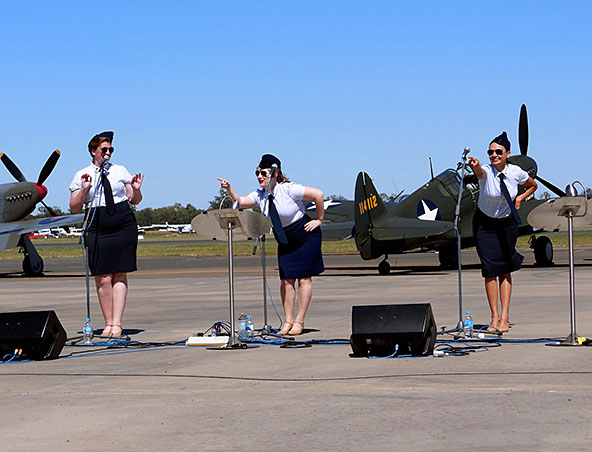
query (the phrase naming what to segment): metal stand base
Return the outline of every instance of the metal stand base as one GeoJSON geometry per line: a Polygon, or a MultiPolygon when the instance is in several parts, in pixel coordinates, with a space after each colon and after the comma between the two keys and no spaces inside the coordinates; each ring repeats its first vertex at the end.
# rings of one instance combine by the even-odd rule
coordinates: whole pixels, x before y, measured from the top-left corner
{"type": "Polygon", "coordinates": [[[569,334],[564,340],[557,343],[549,344],[545,344],[548,346],[581,346],[581,345],[578,341],[578,336],[576,333],[575,335],[569,334]]]}
{"type": "Polygon", "coordinates": [[[456,327],[446,330],[444,330],[438,333],[439,334],[449,334],[454,332],[463,333],[464,333],[464,327],[463,322],[464,321],[460,320],[456,327]]]}

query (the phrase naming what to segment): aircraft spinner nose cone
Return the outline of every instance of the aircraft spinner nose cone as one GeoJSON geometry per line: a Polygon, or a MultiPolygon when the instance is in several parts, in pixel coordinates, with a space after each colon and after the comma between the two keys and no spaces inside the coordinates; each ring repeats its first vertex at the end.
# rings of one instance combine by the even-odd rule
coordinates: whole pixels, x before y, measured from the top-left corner
{"type": "Polygon", "coordinates": [[[35,184],[36,188],[37,188],[39,197],[38,200],[39,201],[43,200],[46,196],[48,192],[47,188],[43,185],[37,184],[35,184]]]}

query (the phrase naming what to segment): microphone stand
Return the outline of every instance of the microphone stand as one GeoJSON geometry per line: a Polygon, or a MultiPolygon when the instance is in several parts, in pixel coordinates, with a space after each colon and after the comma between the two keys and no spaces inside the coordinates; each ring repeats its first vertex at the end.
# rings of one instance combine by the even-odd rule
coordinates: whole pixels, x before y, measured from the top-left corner
{"type": "Polygon", "coordinates": [[[458,197],[455,211],[454,228],[457,239],[457,253],[458,275],[458,298],[459,320],[455,328],[442,332],[445,333],[456,332],[460,333],[464,331],[463,324],[463,309],[462,286],[461,252],[461,235],[459,226],[463,191],[464,187],[464,179],[467,155],[470,153],[470,148],[468,147],[464,149],[461,160],[461,172],[458,197]]]}
{"type": "MultiPolygon", "coordinates": [[[[274,333],[274,330],[268,322],[267,305],[267,286],[268,288],[266,273],[266,259],[265,240],[266,242],[265,234],[260,235],[260,252],[262,264],[263,280],[263,302],[264,324],[261,332],[268,333],[274,333]]],[[[272,179],[277,169],[272,168],[272,171],[265,189],[264,195],[264,199],[266,203],[268,202],[269,188],[272,179]]]]}
{"type": "MultiPolygon", "coordinates": [[[[86,317],[90,323],[91,319],[90,298],[89,269],[85,249],[87,245],[86,239],[88,234],[88,230],[94,218],[96,212],[97,202],[97,195],[98,193],[100,198],[100,189],[102,186],[102,178],[98,176],[98,182],[96,186],[94,197],[90,207],[86,209],[79,243],[82,249],[82,255],[85,271],[86,297],[86,307],[87,315],[86,317]],[[92,211],[94,203],[95,210],[92,211]],[[91,211],[93,212],[91,217],[91,211]]],[[[99,167],[99,171],[95,171],[95,180],[97,175],[101,175],[105,172],[104,165],[108,159],[103,159],[99,167]]],[[[92,345],[92,337],[89,342],[85,343],[85,345],[92,345]]]]}

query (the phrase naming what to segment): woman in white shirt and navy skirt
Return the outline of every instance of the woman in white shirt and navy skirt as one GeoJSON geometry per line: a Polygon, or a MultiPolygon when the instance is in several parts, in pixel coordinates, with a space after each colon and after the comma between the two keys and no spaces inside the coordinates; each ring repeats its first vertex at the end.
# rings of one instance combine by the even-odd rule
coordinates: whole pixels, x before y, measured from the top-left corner
{"type": "Polygon", "coordinates": [[[70,206],[72,213],[79,213],[84,206],[87,210],[88,232],[85,241],[87,248],[89,271],[94,276],[99,300],[105,320],[105,326],[101,336],[119,338],[122,333],[122,318],[128,292],[127,273],[136,270],[137,230],[137,223],[129,204],[137,204],[142,200],[141,187],[144,176],[138,173],[132,176],[125,167],[109,162],[115,150],[112,146],[113,132],[107,131],[96,135],[89,141],[88,148],[93,163],[76,173],[69,187],[71,192],[70,206]]]}
{"type": "Polygon", "coordinates": [[[320,226],[324,216],[324,193],[319,189],[289,182],[282,172],[280,159],[270,154],[264,154],[255,172],[260,188],[246,196],[240,196],[227,180],[218,178],[222,187],[234,201],[238,201],[242,208],[260,207],[263,214],[271,218],[275,237],[278,244],[278,261],[281,284],[281,295],[285,313],[285,318],[279,333],[285,335],[302,335],[305,317],[312,295],[312,277],[324,271],[321,247],[322,238],[320,226]],[[303,201],[314,201],[316,206],[316,218],[312,219],[306,215],[303,201]],[[293,315],[296,296],[296,281],[298,281],[298,307],[296,316],[293,315]]]}
{"type": "Polygon", "coordinates": [[[469,157],[469,164],[478,178],[480,187],[478,205],[473,218],[473,232],[476,239],[477,250],[482,266],[482,275],[485,279],[485,288],[491,312],[491,322],[487,330],[493,332],[498,331],[505,332],[509,331],[509,310],[512,287],[511,272],[520,269],[524,257],[516,251],[517,229],[520,220],[517,210],[522,202],[536,191],[537,184],[529,174],[516,165],[510,164],[507,160],[510,156],[510,142],[505,131],[500,135],[493,139],[488,150],[490,164],[482,166],[476,158],[469,157]],[[518,195],[518,185],[522,185],[527,188],[522,194],[518,195]],[[498,293],[501,304],[501,315],[498,307],[498,293]]]}

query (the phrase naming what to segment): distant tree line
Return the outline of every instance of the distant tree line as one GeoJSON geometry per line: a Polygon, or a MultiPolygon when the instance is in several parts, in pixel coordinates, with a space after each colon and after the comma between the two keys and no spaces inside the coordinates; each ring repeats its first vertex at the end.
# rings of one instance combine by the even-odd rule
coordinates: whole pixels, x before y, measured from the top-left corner
{"type": "Polygon", "coordinates": [[[155,208],[134,209],[137,223],[142,226],[148,226],[154,224],[163,224],[167,222],[171,224],[188,224],[197,215],[202,212],[202,209],[198,209],[189,203],[185,206],[179,203],[175,203],[174,205],[165,207],[155,208]]]}

